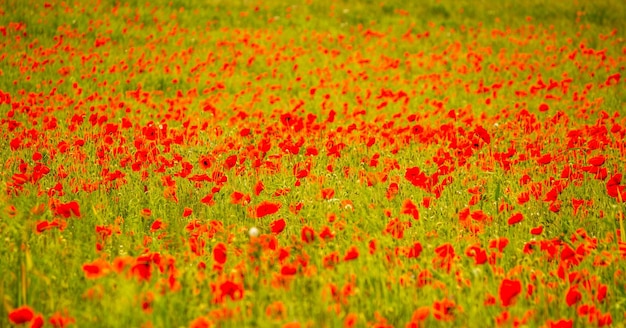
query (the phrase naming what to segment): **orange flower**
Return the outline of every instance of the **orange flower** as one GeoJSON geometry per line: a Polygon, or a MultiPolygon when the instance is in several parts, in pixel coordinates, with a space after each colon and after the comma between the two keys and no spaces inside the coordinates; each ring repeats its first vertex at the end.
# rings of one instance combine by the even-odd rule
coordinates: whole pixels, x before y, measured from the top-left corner
{"type": "Polygon", "coordinates": [[[84,264],[82,268],[85,274],[88,279],[96,279],[104,276],[108,273],[110,269],[110,265],[105,261],[101,259],[97,259],[91,263],[84,264]]]}
{"type": "Polygon", "coordinates": [[[344,319],[344,328],[350,328],[355,327],[358,321],[358,315],[354,313],[349,313],[344,319]]]}
{"type": "Polygon", "coordinates": [[[193,320],[190,324],[190,328],[210,328],[214,326],[212,321],[208,318],[204,316],[202,316],[193,320]]]}
{"type": "Polygon", "coordinates": [[[442,300],[433,302],[433,314],[435,318],[440,321],[444,321],[445,322],[454,320],[454,312],[456,305],[454,301],[445,298],[442,300]]]}
{"type": "Polygon", "coordinates": [[[71,317],[70,318],[67,314],[63,315],[61,313],[57,312],[51,316],[49,320],[53,327],[63,328],[68,326],[70,324],[75,323],[75,319],[71,317]]]}
{"type": "Polygon", "coordinates": [[[10,205],[6,207],[6,212],[8,217],[13,218],[18,214],[16,207],[14,205],[10,205]]]}
{"type": "Polygon", "coordinates": [[[414,311],[412,316],[411,318],[411,322],[414,323],[418,324],[426,320],[430,314],[430,308],[426,306],[418,308],[414,311]]]}
{"type": "Polygon", "coordinates": [[[286,307],[281,301],[277,301],[270,304],[266,307],[266,314],[270,319],[277,320],[283,320],[286,316],[286,307]]]}
{"type": "Polygon", "coordinates": [[[306,243],[310,243],[314,241],[315,239],[315,232],[312,228],[308,226],[304,226],[301,231],[301,239],[306,243]]]}

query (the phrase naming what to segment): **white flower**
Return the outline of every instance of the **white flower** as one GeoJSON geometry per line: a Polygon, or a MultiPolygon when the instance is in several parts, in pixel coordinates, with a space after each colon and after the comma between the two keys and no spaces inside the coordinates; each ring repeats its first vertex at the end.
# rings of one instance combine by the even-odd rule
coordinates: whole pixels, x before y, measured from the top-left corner
{"type": "Polygon", "coordinates": [[[251,227],[248,232],[250,237],[258,237],[259,233],[259,229],[255,227],[251,227]]]}

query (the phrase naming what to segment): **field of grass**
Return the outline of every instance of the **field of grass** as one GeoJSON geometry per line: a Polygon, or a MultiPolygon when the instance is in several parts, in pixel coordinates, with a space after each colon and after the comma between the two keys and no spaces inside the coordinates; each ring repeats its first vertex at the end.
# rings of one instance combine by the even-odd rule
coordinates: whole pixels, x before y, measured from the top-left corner
{"type": "Polygon", "coordinates": [[[626,5],[621,1],[375,1],[164,1],[64,1],[6,0],[0,7],[0,327],[486,327],[622,327],[626,316],[626,236],[624,232],[626,153],[626,5]]]}

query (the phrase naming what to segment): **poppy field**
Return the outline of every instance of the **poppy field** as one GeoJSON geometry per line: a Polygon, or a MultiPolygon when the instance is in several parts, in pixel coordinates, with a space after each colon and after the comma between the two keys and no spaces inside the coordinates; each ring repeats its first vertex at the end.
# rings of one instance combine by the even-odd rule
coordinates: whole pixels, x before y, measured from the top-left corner
{"type": "Polygon", "coordinates": [[[0,327],[583,327],[622,327],[626,317],[626,204],[626,5],[620,1],[398,1],[197,1],[159,0],[144,2],[7,0],[0,8],[0,327]]]}

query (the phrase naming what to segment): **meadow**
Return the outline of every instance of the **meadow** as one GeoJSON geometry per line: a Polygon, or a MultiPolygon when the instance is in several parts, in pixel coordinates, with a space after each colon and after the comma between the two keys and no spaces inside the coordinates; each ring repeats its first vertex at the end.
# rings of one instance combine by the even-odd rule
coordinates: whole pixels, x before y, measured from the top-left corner
{"type": "Polygon", "coordinates": [[[618,0],[518,1],[276,1],[65,1],[7,0],[0,3],[0,327],[561,327],[623,327],[626,316],[626,236],[624,232],[626,153],[626,4],[618,0]]]}

